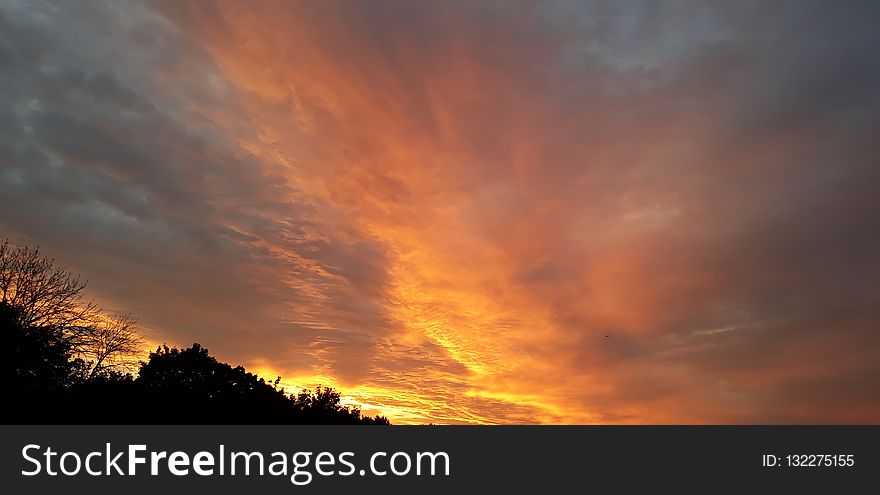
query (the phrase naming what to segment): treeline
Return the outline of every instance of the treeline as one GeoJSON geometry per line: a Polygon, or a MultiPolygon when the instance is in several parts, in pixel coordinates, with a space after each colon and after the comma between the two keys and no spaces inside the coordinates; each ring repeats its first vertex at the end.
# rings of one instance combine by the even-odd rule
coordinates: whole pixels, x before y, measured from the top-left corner
{"type": "Polygon", "coordinates": [[[280,377],[274,382],[268,382],[239,366],[233,367],[214,358],[199,343],[183,350],[162,346],[150,353],[146,361],[134,361],[143,343],[136,331],[136,321],[129,315],[110,315],[83,299],[84,282],[34,249],[13,246],[5,242],[0,245],[0,332],[6,339],[5,377],[7,421],[14,423],[55,424],[390,424],[385,416],[364,417],[359,409],[342,405],[338,391],[325,387],[289,394],[279,387],[280,377]]]}

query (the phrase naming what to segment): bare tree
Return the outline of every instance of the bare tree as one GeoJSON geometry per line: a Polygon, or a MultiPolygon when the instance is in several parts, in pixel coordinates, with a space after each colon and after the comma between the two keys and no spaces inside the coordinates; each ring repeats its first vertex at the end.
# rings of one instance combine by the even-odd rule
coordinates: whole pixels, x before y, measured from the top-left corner
{"type": "Polygon", "coordinates": [[[7,240],[0,244],[0,303],[13,308],[20,324],[26,328],[59,328],[74,351],[92,365],[91,376],[105,370],[126,364],[141,351],[143,341],[136,332],[137,321],[129,315],[107,315],[93,302],[83,299],[86,283],[63,267],[56,266],[54,259],[42,255],[38,248],[11,245],[7,240]]]}
{"type": "Polygon", "coordinates": [[[137,321],[128,313],[127,315],[114,315],[103,318],[89,327],[79,338],[80,354],[92,367],[90,374],[92,377],[103,371],[124,368],[136,363],[144,345],[144,341],[136,331],[137,321]]]}
{"type": "Polygon", "coordinates": [[[7,240],[0,244],[0,303],[4,303],[16,309],[20,325],[30,327],[71,327],[81,325],[90,321],[100,312],[94,303],[83,301],[83,293],[86,283],[62,267],[55,266],[54,259],[42,255],[38,248],[34,249],[25,246],[19,247],[10,245],[7,240]]]}

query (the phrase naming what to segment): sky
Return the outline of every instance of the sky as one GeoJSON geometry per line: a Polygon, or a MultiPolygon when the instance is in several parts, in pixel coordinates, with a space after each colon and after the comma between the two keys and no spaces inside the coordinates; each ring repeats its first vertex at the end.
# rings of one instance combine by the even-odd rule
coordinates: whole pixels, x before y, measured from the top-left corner
{"type": "Polygon", "coordinates": [[[348,402],[401,423],[876,423],[880,418],[880,32],[878,2],[566,1],[329,1],[181,2],[0,0],[0,237],[36,246],[88,280],[88,295],[108,310],[133,313],[150,345],[202,343],[215,356],[296,388],[321,384],[339,388],[348,402]]]}

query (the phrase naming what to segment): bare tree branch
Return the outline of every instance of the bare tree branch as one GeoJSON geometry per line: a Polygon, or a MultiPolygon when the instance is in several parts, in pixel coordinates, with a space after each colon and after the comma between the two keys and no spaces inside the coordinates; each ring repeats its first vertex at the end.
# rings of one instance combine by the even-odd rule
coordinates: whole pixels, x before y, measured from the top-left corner
{"type": "Polygon", "coordinates": [[[20,323],[23,327],[60,329],[73,350],[91,365],[91,375],[130,364],[132,360],[142,349],[143,341],[136,331],[137,321],[130,315],[107,315],[94,303],[83,299],[86,283],[63,267],[56,266],[54,259],[42,255],[38,248],[11,245],[7,240],[0,244],[0,303],[15,308],[20,323]]]}

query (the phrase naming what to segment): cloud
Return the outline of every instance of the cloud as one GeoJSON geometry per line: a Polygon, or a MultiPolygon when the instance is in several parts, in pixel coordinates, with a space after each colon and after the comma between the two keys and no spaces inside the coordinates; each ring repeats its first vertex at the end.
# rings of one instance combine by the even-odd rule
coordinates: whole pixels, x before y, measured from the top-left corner
{"type": "Polygon", "coordinates": [[[291,369],[308,369],[315,360],[305,349],[315,333],[311,328],[329,326],[328,332],[345,332],[347,321],[381,319],[381,310],[369,301],[381,292],[382,248],[364,239],[338,239],[315,222],[315,206],[291,183],[273,171],[277,166],[249,149],[245,142],[256,137],[234,103],[237,91],[207,57],[187,45],[180,30],[141,4],[89,4],[87,9],[30,3],[8,5],[2,18],[4,64],[2,111],[6,128],[3,137],[2,207],[5,230],[22,241],[41,244],[47,251],[91,279],[90,289],[106,304],[140,315],[152,339],[184,345],[199,340],[232,359],[246,361],[263,356],[292,362],[291,369]],[[357,299],[359,306],[323,312],[323,305],[357,299]]]}
{"type": "Polygon", "coordinates": [[[346,2],[241,4],[160,2],[155,4],[89,4],[89,12],[64,12],[64,7],[16,3],[4,9],[1,51],[3,124],[0,224],[23,239],[38,241],[91,278],[101,298],[141,315],[157,335],[180,341],[198,339],[229,360],[254,363],[300,382],[329,381],[348,390],[352,400],[412,422],[872,422],[880,407],[880,391],[864,377],[876,374],[878,244],[875,131],[880,121],[877,8],[868,2],[743,4],[556,2],[547,4],[346,2]]]}

